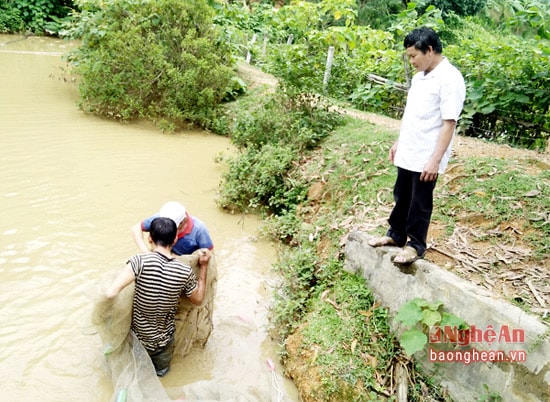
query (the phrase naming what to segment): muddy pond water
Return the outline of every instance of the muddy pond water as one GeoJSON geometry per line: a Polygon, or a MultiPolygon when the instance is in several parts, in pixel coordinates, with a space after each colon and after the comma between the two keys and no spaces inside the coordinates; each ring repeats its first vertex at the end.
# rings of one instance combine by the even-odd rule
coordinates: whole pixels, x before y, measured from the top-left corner
{"type": "Polygon", "coordinates": [[[228,139],[205,132],[162,133],[147,123],[125,125],[83,114],[77,107],[78,95],[76,85],[64,79],[62,55],[75,44],[55,39],[0,35],[0,387],[3,401],[109,401],[113,393],[112,384],[103,366],[99,339],[90,322],[91,303],[86,290],[108,272],[122,268],[127,258],[138,251],[129,233],[132,225],[155,212],[166,200],[178,200],[207,225],[214,241],[218,275],[213,331],[205,348],[196,347],[186,358],[174,358],[171,372],[161,380],[167,388],[207,380],[227,384],[239,389],[266,387],[264,379],[269,372],[268,359],[275,361],[276,382],[268,386],[282,386],[279,395],[290,401],[299,400],[293,384],[281,376],[282,368],[277,362],[276,347],[267,334],[267,311],[270,301],[275,253],[271,244],[257,237],[260,222],[253,216],[230,215],[217,208],[215,198],[223,167],[216,160],[234,151],[228,139]]]}

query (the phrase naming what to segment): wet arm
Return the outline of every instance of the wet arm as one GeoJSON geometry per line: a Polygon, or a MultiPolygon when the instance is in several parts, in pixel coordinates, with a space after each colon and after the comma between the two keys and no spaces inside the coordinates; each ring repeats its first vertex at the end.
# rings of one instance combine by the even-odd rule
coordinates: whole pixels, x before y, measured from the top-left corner
{"type": "Polygon", "coordinates": [[[197,286],[193,292],[188,298],[191,303],[195,305],[199,305],[203,302],[206,291],[206,286],[207,270],[210,257],[210,253],[208,250],[202,249],[199,255],[199,273],[198,282],[197,286]]]}
{"type": "Polygon", "coordinates": [[[124,288],[130,284],[135,280],[135,275],[129,263],[126,266],[113,282],[106,290],[105,294],[108,299],[114,299],[124,288]]]}
{"type": "Polygon", "coordinates": [[[131,228],[132,234],[133,239],[135,243],[142,252],[148,252],[150,251],[147,247],[144,240],[143,236],[143,232],[141,226],[141,222],[138,222],[131,228]]]}

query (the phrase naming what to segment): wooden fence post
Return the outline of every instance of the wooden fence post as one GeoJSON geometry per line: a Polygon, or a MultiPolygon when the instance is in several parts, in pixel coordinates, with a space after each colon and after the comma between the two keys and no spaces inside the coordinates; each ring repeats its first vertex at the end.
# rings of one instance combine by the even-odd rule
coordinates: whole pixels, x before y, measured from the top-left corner
{"type": "Polygon", "coordinates": [[[326,65],[323,82],[323,89],[326,90],[328,83],[330,77],[333,59],[334,53],[334,46],[330,46],[328,50],[327,56],[326,65]]]}
{"type": "Polygon", "coordinates": [[[256,40],[258,34],[254,33],[248,49],[246,59],[246,63],[250,64],[251,59],[252,55],[251,54],[250,49],[254,44],[256,40]]]}

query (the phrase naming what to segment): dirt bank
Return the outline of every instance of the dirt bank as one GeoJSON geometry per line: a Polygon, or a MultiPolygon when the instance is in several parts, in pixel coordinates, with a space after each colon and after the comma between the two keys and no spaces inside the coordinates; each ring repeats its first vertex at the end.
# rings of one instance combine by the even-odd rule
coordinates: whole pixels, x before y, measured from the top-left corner
{"type": "MultiPolygon", "coordinates": [[[[547,317],[550,306],[550,259],[538,261],[530,257],[532,251],[523,243],[522,222],[508,222],[492,230],[513,233],[512,242],[495,242],[495,236],[484,236],[480,228],[489,227],[492,222],[485,222],[482,215],[473,217],[459,211],[455,217],[457,230],[450,237],[443,222],[433,221],[428,236],[429,248],[425,258],[441,267],[493,292],[495,296],[516,303],[526,310],[542,318],[547,317]],[[493,262],[498,260],[498,267],[493,262]]],[[[518,169],[530,174],[538,174],[550,169],[550,150],[539,152],[515,148],[469,137],[457,136],[454,141],[453,156],[454,161],[475,157],[486,157],[511,161],[518,169]]],[[[306,363],[312,359],[302,347],[301,331],[306,322],[285,342],[289,356],[286,371],[293,378],[305,401],[312,401],[313,390],[318,384],[315,368],[306,363]]],[[[350,109],[339,109],[346,115],[394,130],[397,134],[401,121],[382,116],[350,109]]],[[[253,87],[264,85],[271,87],[276,85],[276,79],[249,65],[242,65],[239,69],[242,77],[253,87]]],[[[449,172],[441,177],[442,182],[452,179],[456,172],[449,172]]],[[[550,223],[550,214],[547,210],[544,224],[550,223]]],[[[382,213],[392,206],[384,205],[382,213]]],[[[380,216],[382,223],[388,216],[380,216]]],[[[543,187],[549,183],[540,183],[543,187]]]]}
{"type": "MultiPolygon", "coordinates": [[[[457,216],[460,233],[450,238],[446,235],[445,228],[441,223],[432,222],[429,235],[429,248],[426,255],[427,259],[502,296],[506,299],[515,301],[519,304],[525,305],[528,310],[542,317],[547,317],[550,306],[550,261],[535,263],[529,259],[519,258],[528,251],[523,248],[520,235],[516,245],[499,247],[489,238],[483,240],[476,236],[476,228],[485,226],[480,217],[472,220],[470,216],[457,216]],[[504,261],[509,263],[509,269],[489,270],[482,270],[474,268],[477,263],[485,263],[490,255],[494,255],[500,253],[504,261]]],[[[543,152],[514,148],[508,145],[501,145],[470,137],[458,136],[454,139],[453,160],[474,157],[491,157],[513,161],[527,173],[539,173],[550,168],[550,147],[543,152]]],[[[248,64],[242,62],[239,66],[239,74],[252,87],[262,86],[273,87],[278,83],[275,78],[248,64]]],[[[340,108],[341,113],[398,131],[400,126],[399,120],[375,114],[349,109],[340,108]]],[[[500,229],[520,232],[516,227],[517,223],[509,222],[508,227],[500,229]]],[[[448,180],[453,175],[446,175],[441,179],[448,180]]],[[[545,218],[550,220],[550,214],[545,218]]]]}

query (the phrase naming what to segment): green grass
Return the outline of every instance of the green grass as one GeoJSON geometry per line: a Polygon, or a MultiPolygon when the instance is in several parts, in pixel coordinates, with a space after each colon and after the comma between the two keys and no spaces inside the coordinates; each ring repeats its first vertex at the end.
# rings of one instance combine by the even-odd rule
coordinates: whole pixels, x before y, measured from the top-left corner
{"type": "Polygon", "coordinates": [[[514,227],[519,232],[523,234],[522,239],[534,252],[535,258],[540,261],[547,257],[550,246],[550,224],[546,215],[550,208],[550,171],[544,170],[535,174],[526,174],[523,166],[517,166],[514,161],[492,158],[470,158],[466,160],[453,162],[449,167],[460,166],[461,171],[457,179],[452,181],[447,185],[443,185],[436,203],[434,219],[439,219],[454,223],[455,217],[476,215],[482,217],[482,227],[489,237],[497,237],[495,241],[511,240],[510,231],[502,230],[493,231],[500,227],[514,227]]]}
{"type": "MultiPolygon", "coordinates": [[[[302,324],[303,347],[316,352],[315,365],[320,376],[316,397],[325,400],[391,400],[388,390],[394,365],[402,353],[389,328],[389,318],[386,309],[374,304],[374,299],[363,278],[347,274],[343,270],[343,256],[340,242],[352,225],[359,225],[381,218],[380,203],[392,203],[391,190],[396,175],[387,158],[387,151],[395,139],[395,133],[361,121],[349,120],[348,124],[338,129],[328,137],[297,171],[289,174],[303,186],[308,187],[316,183],[324,183],[323,199],[320,205],[315,202],[301,204],[298,213],[271,218],[267,232],[276,238],[287,238],[292,232],[292,245],[281,252],[277,269],[283,277],[283,286],[277,292],[277,303],[272,310],[273,323],[282,342],[302,324]]],[[[420,390],[427,388],[429,381],[416,374],[417,387],[411,387],[410,400],[421,400],[420,390]]],[[[437,385],[431,384],[429,388],[432,395],[440,395],[437,385]]]]}
{"type": "Polygon", "coordinates": [[[304,347],[317,351],[317,363],[321,368],[320,372],[325,394],[331,397],[344,393],[354,394],[354,400],[366,400],[367,395],[361,395],[365,390],[369,390],[370,397],[384,391],[384,387],[377,382],[378,377],[388,379],[392,361],[399,351],[389,333],[387,311],[375,304],[369,290],[365,287],[363,279],[352,275],[343,275],[333,288],[314,300],[308,318],[308,324],[302,334],[304,338],[304,347]],[[360,388],[361,392],[351,392],[355,388],[360,388]]]}
{"type": "MultiPolygon", "coordinates": [[[[449,400],[439,386],[416,370],[415,363],[406,359],[390,330],[388,314],[383,307],[374,305],[374,299],[362,278],[344,272],[343,240],[352,228],[359,227],[373,233],[382,233],[386,230],[387,218],[393,204],[392,192],[396,171],[388,159],[388,151],[397,137],[397,132],[359,120],[347,119],[345,125],[338,126],[314,148],[301,151],[289,170],[280,174],[282,182],[276,186],[275,197],[269,201],[278,208],[270,211],[267,204],[257,210],[266,216],[265,234],[278,241],[280,246],[279,261],[275,267],[283,280],[276,293],[276,302],[271,311],[273,335],[281,341],[283,360],[293,358],[284,349],[285,340],[297,331],[301,334],[302,348],[310,351],[315,357],[311,369],[319,375],[318,383],[311,386],[315,399],[331,401],[354,400],[392,400],[390,384],[393,369],[397,361],[406,361],[410,379],[409,401],[423,401],[426,394],[439,401],[449,400]],[[318,193],[314,196],[307,191],[315,188],[318,193]]],[[[539,263],[548,257],[550,228],[547,213],[550,209],[550,171],[532,168],[536,173],[525,173],[525,168],[516,161],[494,157],[453,159],[446,176],[441,177],[436,188],[433,222],[446,229],[442,236],[450,236],[458,225],[471,225],[476,231],[476,242],[514,245],[521,240],[522,246],[533,250],[532,263],[539,263]]],[[[266,188],[259,179],[248,182],[241,180],[235,184],[228,180],[224,185],[238,190],[238,194],[262,194],[266,188]]],[[[249,134],[257,131],[259,138],[268,138],[270,134],[257,127],[246,127],[249,134]]],[[[269,123],[270,116],[260,109],[262,124],[269,123]]],[[[266,172],[278,161],[264,160],[266,172]]],[[[326,115],[317,113],[315,119],[323,119],[326,115]]],[[[246,115],[251,123],[259,120],[246,115]]]]}
{"type": "MultiPolygon", "coordinates": [[[[365,363],[361,355],[376,356],[381,371],[387,375],[400,352],[388,327],[386,314],[381,307],[368,323],[359,311],[368,311],[372,303],[372,298],[362,278],[351,278],[342,273],[343,265],[339,247],[341,239],[353,225],[372,225],[374,231],[381,233],[386,229],[387,208],[393,203],[391,190],[395,179],[395,169],[388,160],[387,151],[396,138],[396,133],[361,121],[351,120],[348,124],[334,131],[300,169],[301,177],[297,180],[306,187],[322,181],[324,188],[324,196],[321,205],[302,204],[297,218],[309,224],[296,226],[295,243],[301,246],[288,249],[280,261],[288,261],[289,256],[317,253],[315,257],[307,260],[307,273],[304,278],[304,267],[280,264],[288,283],[300,283],[293,276],[294,267],[299,271],[305,292],[290,291],[288,296],[300,293],[304,302],[298,310],[293,311],[293,325],[283,325],[288,335],[299,323],[308,323],[302,332],[304,347],[319,349],[319,355],[315,363],[322,378],[321,385],[325,396],[329,399],[338,400],[362,389],[364,400],[386,399],[372,367],[365,363]],[[318,247],[322,243],[331,245],[320,252],[318,247]],[[326,298],[333,300],[341,309],[337,310],[326,298]],[[350,348],[355,341],[354,352],[350,348]]],[[[450,166],[461,166],[459,177],[447,184],[442,179],[437,187],[434,220],[442,222],[447,226],[449,236],[456,224],[464,224],[470,215],[479,215],[486,226],[486,241],[503,241],[502,234],[491,230],[503,222],[516,222],[527,235],[522,240],[535,251],[535,258],[541,258],[548,249],[548,224],[526,218],[549,210],[549,172],[533,175],[527,174],[511,160],[471,158],[463,161],[457,160],[450,166]]],[[[414,381],[409,391],[409,400],[422,400],[422,393],[427,390],[439,400],[446,400],[438,386],[417,372],[413,374],[414,381]]],[[[271,226],[280,227],[280,221],[275,218],[271,226]]],[[[283,314],[279,323],[287,323],[283,314]]],[[[359,396],[353,395],[354,400],[361,400],[359,396]]]]}

